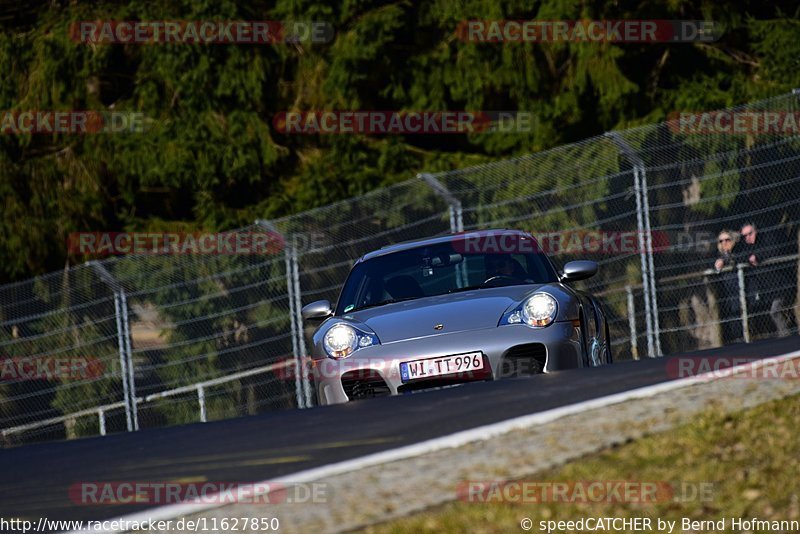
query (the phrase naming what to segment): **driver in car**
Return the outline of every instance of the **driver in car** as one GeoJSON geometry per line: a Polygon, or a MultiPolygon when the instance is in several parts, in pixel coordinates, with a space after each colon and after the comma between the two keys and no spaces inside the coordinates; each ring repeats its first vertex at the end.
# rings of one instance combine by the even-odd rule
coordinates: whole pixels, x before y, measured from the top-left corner
{"type": "Polygon", "coordinates": [[[488,256],[489,260],[489,267],[487,270],[487,279],[498,276],[507,277],[518,278],[520,274],[520,271],[524,271],[520,265],[511,256],[504,254],[500,254],[496,256],[488,256]]]}

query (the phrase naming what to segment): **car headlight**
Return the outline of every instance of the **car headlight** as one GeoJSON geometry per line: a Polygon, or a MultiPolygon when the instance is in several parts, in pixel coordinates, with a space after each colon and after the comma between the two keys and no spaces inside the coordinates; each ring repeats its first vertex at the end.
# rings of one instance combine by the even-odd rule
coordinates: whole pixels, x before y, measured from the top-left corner
{"type": "Polygon", "coordinates": [[[557,302],[551,295],[544,293],[537,293],[526,300],[521,309],[521,317],[524,322],[531,326],[543,327],[547,326],[553,322],[556,316],[557,310],[557,302]]]}
{"type": "Polygon", "coordinates": [[[557,315],[558,307],[556,299],[547,293],[536,293],[527,299],[519,306],[511,312],[507,312],[500,321],[499,325],[510,324],[525,324],[535,327],[546,327],[553,323],[557,315]]]}
{"type": "Polygon", "coordinates": [[[329,357],[336,359],[340,359],[348,357],[355,351],[361,348],[367,347],[378,343],[377,337],[373,334],[362,332],[347,324],[343,323],[338,323],[330,328],[325,334],[323,340],[323,346],[329,357]]]}

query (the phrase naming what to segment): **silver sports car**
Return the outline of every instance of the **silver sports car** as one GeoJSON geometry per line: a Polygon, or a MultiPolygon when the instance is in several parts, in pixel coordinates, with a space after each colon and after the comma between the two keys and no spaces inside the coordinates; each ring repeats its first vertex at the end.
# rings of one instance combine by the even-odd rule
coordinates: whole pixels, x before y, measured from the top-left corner
{"type": "Polygon", "coordinates": [[[603,309],[597,299],[570,286],[572,282],[590,277],[598,271],[595,261],[572,261],[558,272],[530,234],[513,230],[489,230],[444,236],[393,245],[368,253],[355,262],[334,309],[326,299],[306,305],[301,312],[305,321],[321,321],[313,336],[311,371],[319,404],[331,404],[369,397],[410,392],[459,384],[611,363],[610,339],[603,309]]]}

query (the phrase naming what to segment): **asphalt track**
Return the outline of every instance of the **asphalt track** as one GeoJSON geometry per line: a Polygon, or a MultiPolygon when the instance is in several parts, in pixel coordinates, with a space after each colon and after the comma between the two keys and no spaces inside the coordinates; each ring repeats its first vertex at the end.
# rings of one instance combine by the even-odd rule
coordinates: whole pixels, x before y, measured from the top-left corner
{"type": "MultiPolygon", "coordinates": [[[[0,451],[0,517],[98,520],[144,511],[148,505],[81,505],[70,498],[69,487],[80,482],[119,481],[205,481],[231,483],[255,482],[410,444],[488,424],[675,379],[675,369],[668,357],[617,363],[608,367],[572,370],[526,378],[474,384],[395,397],[380,398],[331,407],[277,412],[242,418],[76,440],[36,444],[0,451]]],[[[744,358],[763,358],[800,350],[800,336],[682,354],[680,356],[714,356],[744,358]]]]}

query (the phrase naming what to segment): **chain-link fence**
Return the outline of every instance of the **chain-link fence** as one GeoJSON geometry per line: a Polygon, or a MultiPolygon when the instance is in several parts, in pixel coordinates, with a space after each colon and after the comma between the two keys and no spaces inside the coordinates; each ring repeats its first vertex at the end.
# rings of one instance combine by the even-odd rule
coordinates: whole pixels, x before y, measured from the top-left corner
{"type": "Polygon", "coordinates": [[[690,113],[671,122],[608,134],[536,154],[462,170],[425,175],[345,201],[278,220],[260,221],[232,233],[242,236],[261,231],[279,237],[281,246],[267,254],[153,254],[116,257],[0,287],[0,426],[4,443],[87,435],[252,414],[270,409],[311,406],[313,398],[299,362],[306,352],[310,332],[300,316],[301,305],[320,299],[335,300],[354,259],[366,252],[399,241],[480,228],[507,227],[532,231],[558,266],[576,257],[598,260],[601,270],[583,286],[601,296],[607,310],[617,360],[678,352],[796,332],[797,256],[800,208],[800,135],[784,122],[798,117],[798,94],[789,94],[709,116],[699,122],[690,113]],[[749,120],[748,126],[735,131],[730,124],[749,120]]]}

